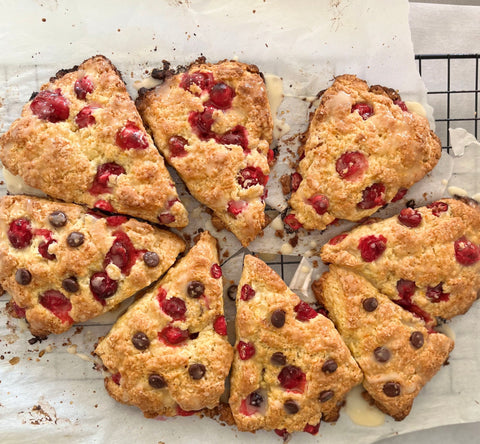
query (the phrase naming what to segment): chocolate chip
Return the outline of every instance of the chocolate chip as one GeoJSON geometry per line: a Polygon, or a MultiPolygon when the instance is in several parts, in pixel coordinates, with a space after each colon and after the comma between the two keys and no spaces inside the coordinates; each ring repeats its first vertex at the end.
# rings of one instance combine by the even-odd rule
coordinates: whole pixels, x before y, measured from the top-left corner
{"type": "Polygon", "coordinates": [[[247,401],[249,405],[256,407],[260,407],[264,401],[263,397],[259,392],[255,391],[248,396],[248,400],[247,401]]]}
{"type": "Polygon", "coordinates": [[[336,371],[338,367],[338,366],[335,360],[332,359],[326,360],[322,366],[322,371],[325,373],[332,373],[336,371]]]}
{"type": "Polygon", "coordinates": [[[377,347],[374,351],[374,355],[376,360],[379,362],[386,362],[390,359],[391,355],[391,354],[388,348],[384,347],[377,347]]]}
{"type": "Polygon", "coordinates": [[[144,253],[143,258],[144,262],[147,266],[152,268],[157,266],[159,263],[159,257],[157,253],[150,251],[146,251],[148,252],[144,253]]]}
{"type": "Polygon", "coordinates": [[[67,238],[67,242],[70,247],[78,247],[84,243],[84,236],[82,233],[78,232],[73,232],[69,234],[67,238]]]}
{"type": "Polygon", "coordinates": [[[299,411],[299,407],[297,403],[296,402],[292,400],[289,400],[284,403],[284,408],[287,414],[295,414],[299,411]]]}
{"type": "Polygon", "coordinates": [[[407,208],[415,208],[416,204],[415,200],[411,199],[412,200],[408,200],[405,205],[406,205],[407,208]]]}
{"type": "Polygon", "coordinates": [[[20,268],[16,271],[15,276],[15,281],[21,285],[28,285],[31,281],[32,277],[30,272],[26,269],[22,268],[20,268]]]}
{"type": "Polygon", "coordinates": [[[236,296],[238,288],[238,286],[236,285],[232,285],[228,288],[227,293],[227,294],[230,300],[234,301],[236,300],[236,296]]]}
{"type": "Polygon", "coordinates": [[[159,389],[166,387],[167,384],[163,377],[157,374],[151,374],[148,379],[149,385],[154,388],[159,389]]]}
{"type": "Polygon", "coordinates": [[[280,328],[284,326],[285,322],[285,311],[280,309],[274,311],[273,312],[270,319],[273,326],[277,328],[280,328]]]}
{"type": "Polygon", "coordinates": [[[280,366],[284,366],[285,365],[287,361],[285,355],[281,352],[276,352],[272,354],[270,361],[272,365],[280,366]]]}
{"type": "Polygon", "coordinates": [[[145,350],[149,347],[150,343],[150,341],[148,337],[142,332],[136,332],[132,337],[132,342],[135,348],[139,350],[145,350]]]}
{"type": "Polygon", "coordinates": [[[410,341],[413,347],[417,349],[421,348],[423,346],[424,342],[424,338],[423,334],[419,331],[415,331],[411,334],[410,339],[410,341]]]}
{"type": "Polygon", "coordinates": [[[54,211],[56,212],[52,212],[49,216],[48,219],[51,225],[55,227],[63,227],[67,222],[67,217],[64,212],[58,211],[54,211]]]}
{"type": "Polygon", "coordinates": [[[372,297],[370,298],[364,299],[362,303],[364,309],[368,312],[373,312],[378,306],[378,302],[376,298],[372,297]]]}
{"type": "Polygon", "coordinates": [[[205,375],[206,369],[204,365],[196,363],[197,364],[192,364],[188,369],[189,375],[190,375],[192,379],[197,380],[201,379],[205,375]]]}
{"type": "Polygon", "coordinates": [[[71,293],[76,293],[79,289],[79,285],[77,280],[76,277],[71,277],[64,279],[62,282],[62,287],[67,291],[71,293]]]}
{"type": "Polygon", "coordinates": [[[199,298],[204,293],[205,287],[201,282],[197,281],[192,281],[188,284],[187,289],[187,293],[189,297],[194,298],[199,298]]]}
{"type": "Polygon", "coordinates": [[[334,392],[331,390],[325,390],[320,393],[319,398],[320,402],[326,402],[334,397],[334,392]]]}
{"type": "Polygon", "coordinates": [[[400,384],[399,384],[395,382],[388,382],[384,384],[383,388],[383,392],[389,397],[395,397],[400,395],[400,384]]]}
{"type": "Polygon", "coordinates": [[[199,332],[194,332],[189,334],[189,339],[194,340],[198,338],[199,334],[199,332]]]}

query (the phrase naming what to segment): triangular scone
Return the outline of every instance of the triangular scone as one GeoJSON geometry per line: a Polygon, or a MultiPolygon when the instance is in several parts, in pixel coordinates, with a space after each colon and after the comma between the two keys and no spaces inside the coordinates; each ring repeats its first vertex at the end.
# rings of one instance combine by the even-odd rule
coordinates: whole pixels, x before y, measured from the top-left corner
{"type": "Polygon", "coordinates": [[[122,216],[103,217],[87,212],[82,206],[55,202],[44,199],[19,195],[2,197],[0,201],[0,285],[13,296],[10,305],[19,316],[25,314],[32,334],[39,336],[64,332],[74,323],[83,322],[110,310],[129,297],[158,279],[175,261],[177,255],[185,249],[185,243],[178,236],[145,223],[122,216]]]}
{"type": "Polygon", "coordinates": [[[233,355],[232,346],[228,343],[225,319],[223,315],[223,294],[222,275],[218,260],[216,241],[208,232],[203,232],[196,244],[185,257],[181,259],[153,289],[130,307],[126,314],[119,319],[108,334],[97,346],[96,352],[112,375],[105,379],[105,386],[110,395],[119,402],[139,407],[147,417],[185,415],[187,411],[194,411],[218,406],[220,397],[225,389],[225,380],[228,375],[233,355]]]}
{"type": "Polygon", "coordinates": [[[430,326],[436,325],[436,317],[447,319],[466,312],[475,300],[480,289],[480,209],[477,204],[470,205],[459,200],[445,199],[417,209],[406,208],[397,216],[378,222],[357,227],[350,232],[335,237],[322,248],[321,255],[324,262],[341,266],[360,274],[379,290],[395,302],[424,320],[430,326]]]}
{"type": "Polygon", "coordinates": [[[441,155],[441,145],[439,139],[430,129],[426,118],[408,110],[395,91],[378,86],[369,87],[366,82],[352,75],[343,75],[336,78],[332,86],[323,93],[320,103],[310,123],[303,148],[304,157],[299,164],[298,171],[292,177],[293,194],[289,202],[293,210],[287,221],[293,228],[302,224],[304,228],[322,230],[337,218],[357,221],[372,214],[386,203],[400,199],[409,187],[421,179],[435,166],[441,155]]]}
{"type": "Polygon", "coordinates": [[[325,306],[331,318],[364,374],[363,385],[380,409],[397,420],[403,420],[409,413],[415,398],[424,385],[432,378],[446,361],[454,345],[453,340],[442,334],[429,331],[422,321],[392,302],[388,297],[380,293],[364,278],[350,271],[332,265],[329,271],[313,284],[314,293],[321,304],[325,306]]]}
{"type": "Polygon", "coordinates": [[[233,61],[225,61],[217,64],[195,63],[185,73],[166,77],[165,81],[155,89],[142,92],[136,102],[143,119],[152,132],[156,144],[169,163],[176,169],[194,197],[211,209],[227,229],[234,233],[244,246],[253,240],[263,228],[265,223],[264,208],[265,187],[269,173],[268,157],[272,134],[273,124],[265,84],[260,75],[257,67],[233,61]]]}
{"type": "Polygon", "coordinates": [[[236,424],[240,430],[275,429],[289,432],[314,430],[321,420],[332,421],[336,420],[346,393],[362,380],[361,372],[331,321],[317,312],[291,291],[277,274],[262,261],[248,254],[245,258],[242,276],[238,287],[236,327],[237,342],[231,377],[231,393],[229,401],[236,424]]]}
{"type": "Polygon", "coordinates": [[[94,56],[71,70],[60,70],[23,109],[22,115],[0,139],[0,159],[8,171],[23,178],[27,185],[37,188],[49,195],[64,201],[85,204],[93,208],[130,215],[172,227],[185,227],[188,223],[187,212],[179,200],[174,184],[165,166],[163,159],[146,132],[140,117],[119,73],[109,60],[102,56],[94,56]]]}

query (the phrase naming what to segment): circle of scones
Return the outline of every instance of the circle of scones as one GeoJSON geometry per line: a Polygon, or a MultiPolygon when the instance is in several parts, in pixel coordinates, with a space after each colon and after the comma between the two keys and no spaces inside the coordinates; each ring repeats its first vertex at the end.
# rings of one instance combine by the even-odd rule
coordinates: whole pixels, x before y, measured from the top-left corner
{"type": "Polygon", "coordinates": [[[112,309],[121,302],[158,279],[174,262],[179,253],[185,249],[185,243],[178,236],[145,223],[122,216],[107,217],[87,211],[81,206],[56,202],[34,197],[18,195],[1,197],[0,203],[0,284],[12,297],[10,304],[11,312],[18,317],[26,317],[31,333],[39,337],[68,330],[73,323],[85,321],[112,309]],[[159,260],[156,267],[149,267],[143,259],[148,252],[158,255],[159,260]],[[57,224],[59,211],[62,213],[61,224],[57,224]]]}
{"type": "Polygon", "coordinates": [[[430,130],[427,119],[408,110],[398,94],[390,89],[377,86],[369,87],[366,82],[352,75],[343,75],[336,78],[332,86],[322,94],[320,103],[314,114],[305,137],[303,156],[293,177],[295,186],[289,203],[293,210],[287,221],[291,226],[322,230],[337,218],[357,221],[372,214],[386,203],[397,200],[405,194],[406,190],[433,169],[441,156],[441,145],[437,136],[430,130]]]}

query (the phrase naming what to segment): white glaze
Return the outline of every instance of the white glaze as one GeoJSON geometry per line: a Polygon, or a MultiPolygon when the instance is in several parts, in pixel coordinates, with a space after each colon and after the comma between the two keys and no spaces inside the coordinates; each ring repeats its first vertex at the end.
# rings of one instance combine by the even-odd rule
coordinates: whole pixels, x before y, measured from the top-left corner
{"type": "Polygon", "coordinates": [[[283,87],[283,82],[282,78],[276,75],[267,73],[264,75],[268,98],[274,123],[273,137],[276,139],[280,138],[290,130],[290,126],[284,120],[277,118],[278,109],[283,100],[284,96],[283,87]]]}
{"type": "Polygon", "coordinates": [[[369,404],[362,396],[364,389],[362,385],[359,385],[355,387],[347,394],[345,410],[350,419],[357,425],[369,427],[376,427],[384,424],[386,415],[376,407],[369,404]]]}
{"type": "Polygon", "coordinates": [[[6,185],[8,191],[12,194],[23,194],[36,196],[41,197],[46,197],[46,194],[41,191],[26,184],[23,179],[19,176],[14,175],[10,172],[4,167],[2,167],[2,172],[6,185]]]}
{"type": "Polygon", "coordinates": [[[282,255],[288,255],[292,253],[293,251],[293,246],[288,243],[284,243],[281,247],[280,251],[282,255]]]}
{"type": "Polygon", "coordinates": [[[427,118],[427,114],[425,109],[421,103],[414,101],[405,101],[405,104],[410,112],[414,113],[423,117],[427,118]]]}
{"type": "Polygon", "coordinates": [[[449,194],[453,196],[455,195],[459,196],[464,197],[468,195],[467,191],[459,187],[455,186],[449,186],[447,190],[449,194]]]}

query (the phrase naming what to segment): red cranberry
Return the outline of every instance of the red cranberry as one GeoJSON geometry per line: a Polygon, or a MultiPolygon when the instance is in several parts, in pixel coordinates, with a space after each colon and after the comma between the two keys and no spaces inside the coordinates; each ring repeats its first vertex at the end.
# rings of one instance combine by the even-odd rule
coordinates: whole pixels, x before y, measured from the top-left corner
{"type": "Polygon", "coordinates": [[[271,149],[269,149],[267,153],[267,161],[270,167],[272,166],[275,160],[275,154],[273,150],[271,149]]]}
{"type": "Polygon", "coordinates": [[[448,210],[448,206],[445,202],[437,201],[427,205],[427,208],[431,209],[433,215],[439,217],[442,212],[446,212],[448,210]]]}
{"type": "Polygon", "coordinates": [[[67,99],[62,94],[60,89],[56,89],[55,91],[43,90],[33,100],[30,105],[30,107],[34,115],[41,119],[54,123],[67,120],[69,116],[69,107],[67,99]]]}
{"type": "Polygon", "coordinates": [[[49,310],[63,322],[74,323],[73,319],[70,317],[69,312],[72,308],[72,305],[69,299],[60,292],[56,290],[48,290],[39,297],[39,302],[41,305],[49,310]]]}
{"type": "Polygon", "coordinates": [[[206,106],[203,112],[198,112],[192,111],[190,114],[188,119],[194,133],[202,140],[207,140],[214,137],[215,133],[211,131],[211,126],[213,125],[214,121],[213,115],[214,111],[213,107],[206,106]]]}
{"type": "Polygon", "coordinates": [[[120,372],[118,372],[114,374],[113,373],[111,377],[113,382],[118,385],[120,385],[121,376],[120,372]]]}
{"type": "Polygon", "coordinates": [[[252,343],[248,343],[241,341],[237,344],[237,349],[241,360],[247,360],[254,356],[255,352],[255,347],[252,343]]]}
{"type": "Polygon", "coordinates": [[[300,229],[303,225],[297,220],[294,214],[288,214],[284,219],[284,223],[289,226],[292,230],[296,231],[300,229]]]}
{"type": "Polygon", "coordinates": [[[189,335],[188,330],[183,330],[178,327],[170,326],[165,327],[162,331],[158,333],[159,340],[162,340],[165,344],[170,345],[176,345],[181,343],[188,339],[189,335]]]}
{"type": "Polygon", "coordinates": [[[319,431],[320,423],[316,424],[318,425],[314,425],[306,424],[303,431],[313,435],[316,435],[319,431]]]}
{"type": "Polygon", "coordinates": [[[216,141],[221,144],[226,145],[237,145],[242,147],[246,155],[249,153],[248,146],[248,136],[246,128],[238,124],[237,126],[223,134],[216,137],[216,141]]]}
{"type": "Polygon", "coordinates": [[[227,334],[227,326],[226,321],[224,316],[218,316],[215,320],[213,325],[215,332],[219,334],[219,335],[226,336],[227,334]]]}
{"type": "Polygon", "coordinates": [[[217,108],[224,110],[230,108],[232,105],[232,101],[235,95],[234,89],[224,83],[216,83],[210,91],[210,102],[217,108]]]}
{"type": "Polygon", "coordinates": [[[24,218],[20,218],[11,222],[9,228],[7,235],[10,242],[13,247],[17,249],[22,249],[27,247],[30,245],[33,235],[31,227],[30,221],[24,218]]]}
{"type": "Polygon", "coordinates": [[[290,436],[290,433],[285,429],[274,429],[274,432],[279,436],[282,438],[283,438],[284,442],[286,442],[290,436]]]}
{"type": "Polygon", "coordinates": [[[127,222],[128,220],[129,219],[125,216],[110,216],[106,218],[106,220],[107,226],[112,227],[117,227],[127,222]]]}
{"type": "Polygon", "coordinates": [[[255,296],[255,291],[250,285],[246,284],[244,284],[241,289],[241,297],[240,295],[241,300],[246,301],[250,300],[251,299],[255,296]]]}
{"type": "Polygon", "coordinates": [[[111,188],[109,186],[109,180],[110,176],[116,176],[126,173],[125,169],[120,165],[114,162],[102,164],[97,167],[97,172],[93,181],[93,183],[89,191],[93,195],[97,195],[111,192],[111,188]]]}
{"type": "Polygon", "coordinates": [[[419,226],[422,220],[422,216],[420,212],[411,208],[405,208],[401,210],[399,216],[398,214],[398,219],[399,223],[405,226],[410,228],[414,228],[419,226]]]}
{"type": "Polygon", "coordinates": [[[230,202],[229,200],[227,207],[227,211],[235,217],[239,215],[248,205],[247,201],[241,200],[231,200],[230,202]]]}
{"type": "Polygon", "coordinates": [[[144,131],[141,130],[134,122],[128,121],[124,127],[118,130],[116,137],[116,145],[125,150],[132,149],[145,149],[149,147],[148,139],[144,131]]]}
{"type": "Polygon", "coordinates": [[[173,157],[185,157],[188,153],[185,149],[185,145],[187,145],[188,141],[184,138],[180,136],[173,136],[169,139],[168,143],[170,151],[170,156],[173,157]]]}
{"type": "Polygon", "coordinates": [[[416,290],[416,283],[410,280],[401,279],[397,281],[396,287],[400,298],[408,302],[411,302],[411,298],[412,298],[416,290]]]}
{"type": "Polygon", "coordinates": [[[222,277],[222,271],[221,267],[217,264],[213,264],[210,270],[210,272],[213,278],[218,279],[222,277]]]}
{"type": "Polygon", "coordinates": [[[292,192],[293,192],[297,191],[303,179],[301,175],[297,172],[291,174],[291,188],[292,192]]]}
{"type": "Polygon", "coordinates": [[[480,247],[469,240],[464,236],[454,242],[455,257],[458,262],[463,265],[467,266],[475,264],[480,258],[480,247]]]}
{"type": "Polygon", "coordinates": [[[309,304],[303,301],[302,301],[294,307],[294,311],[297,313],[296,318],[298,320],[304,322],[309,320],[315,318],[318,314],[309,304]]]}
{"type": "Polygon", "coordinates": [[[398,100],[394,100],[393,103],[401,108],[403,112],[408,112],[408,109],[405,103],[401,100],[397,99],[398,100]]]}
{"type": "Polygon", "coordinates": [[[38,249],[41,256],[49,260],[53,260],[56,258],[55,254],[48,253],[48,247],[52,244],[58,242],[52,238],[52,233],[50,230],[42,229],[37,229],[33,231],[35,235],[44,236],[45,240],[39,243],[38,249]]]}
{"type": "Polygon", "coordinates": [[[118,285],[117,281],[111,279],[105,271],[97,272],[92,275],[90,279],[90,289],[95,298],[103,305],[105,305],[105,300],[113,295],[117,290],[118,285]]]}
{"type": "Polygon", "coordinates": [[[449,299],[450,294],[448,293],[444,293],[443,290],[443,283],[441,283],[434,287],[427,287],[426,294],[427,300],[428,298],[431,302],[436,303],[443,301],[448,301],[449,299]]]}
{"type": "Polygon", "coordinates": [[[24,308],[19,306],[15,301],[11,300],[8,304],[7,306],[10,314],[16,318],[25,318],[26,316],[26,309],[24,308]]]}
{"type": "Polygon", "coordinates": [[[186,90],[189,90],[191,85],[195,84],[203,90],[208,90],[213,87],[214,81],[213,74],[210,72],[202,72],[198,71],[196,72],[183,74],[180,84],[180,87],[186,90]]]}
{"type": "Polygon", "coordinates": [[[345,239],[348,235],[347,233],[343,233],[343,234],[338,235],[332,238],[328,243],[331,245],[336,245],[345,239]]]}
{"type": "Polygon", "coordinates": [[[93,113],[93,111],[99,108],[99,106],[93,105],[89,105],[85,107],[76,115],[75,120],[75,122],[80,129],[92,125],[96,124],[96,120],[92,113],[93,113]]]}
{"type": "Polygon", "coordinates": [[[357,103],[352,106],[351,111],[352,113],[356,111],[359,113],[361,117],[365,120],[372,116],[374,113],[373,109],[369,104],[365,103],[357,103]]]}
{"type": "Polygon", "coordinates": [[[328,209],[329,205],[329,201],[327,197],[323,195],[319,194],[321,195],[316,195],[308,199],[308,203],[310,203],[318,215],[322,215],[326,213],[328,209]]]}
{"type": "Polygon", "coordinates": [[[296,392],[303,393],[305,387],[306,381],[306,376],[304,372],[299,368],[295,366],[291,365],[286,365],[281,371],[278,376],[279,381],[281,386],[285,389],[296,392]]]}
{"type": "Polygon", "coordinates": [[[360,251],[362,259],[367,262],[371,262],[377,259],[382,255],[386,248],[387,239],[382,235],[377,236],[373,235],[369,235],[360,239],[358,247],[360,251]]]}
{"type": "Polygon", "coordinates": [[[117,266],[121,270],[123,274],[128,276],[140,252],[136,250],[127,234],[121,231],[113,232],[115,239],[111,247],[107,253],[102,266],[106,267],[111,263],[117,266]]]}
{"type": "Polygon", "coordinates": [[[405,196],[408,191],[409,190],[405,188],[401,188],[392,199],[391,202],[396,202],[400,200],[405,196]]]}
{"type": "Polygon", "coordinates": [[[173,297],[168,299],[164,299],[160,304],[163,311],[174,320],[185,320],[185,314],[187,309],[185,302],[181,299],[177,297],[173,297]]]}
{"type": "Polygon", "coordinates": [[[83,78],[77,79],[74,85],[74,90],[76,95],[78,99],[83,100],[86,98],[87,93],[89,93],[93,92],[94,88],[93,82],[91,80],[88,76],[84,76],[83,78]]]}
{"type": "Polygon", "coordinates": [[[353,181],[360,180],[368,168],[368,161],[366,157],[363,153],[356,151],[352,152],[347,152],[343,154],[337,159],[336,164],[336,170],[341,178],[349,181],[353,181]]]}
{"type": "Polygon", "coordinates": [[[357,203],[357,207],[361,209],[369,209],[373,208],[377,206],[382,206],[386,203],[384,199],[385,197],[385,186],[381,183],[374,183],[373,185],[364,189],[362,193],[362,202],[357,203]]]}
{"type": "Polygon", "coordinates": [[[251,166],[249,166],[239,171],[239,176],[237,177],[237,181],[241,186],[243,188],[248,188],[259,184],[265,186],[268,180],[268,175],[264,175],[264,174],[260,168],[251,166]]]}
{"type": "Polygon", "coordinates": [[[194,410],[190,411],[186,411],[181,408],[181,407],[177,405],[177,409],[176,415],[179,416],[186,417],[191,416],[197,413],[199,411],[194,410]]]}
{"type": "Polygon", "coordinates": [[[175,220],[175,216],[172,214],[168,212],[162,212],[158,217],[160,224],[167,225],[174,222],[175,220]]]}
{"type": "Polygon", "coordinates": [[[96,201],[94,205],[94,208],[97,209],[112,213],[116,211],[115,210],[111,203],[108,202],[108,201],[101,199],[97,201],[96,201]]]}

